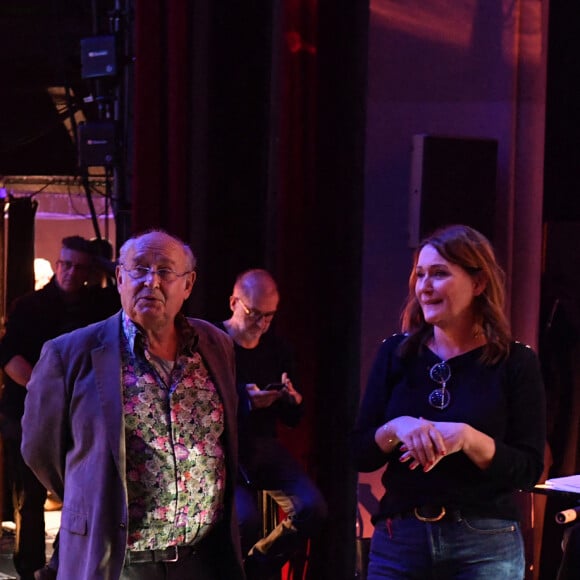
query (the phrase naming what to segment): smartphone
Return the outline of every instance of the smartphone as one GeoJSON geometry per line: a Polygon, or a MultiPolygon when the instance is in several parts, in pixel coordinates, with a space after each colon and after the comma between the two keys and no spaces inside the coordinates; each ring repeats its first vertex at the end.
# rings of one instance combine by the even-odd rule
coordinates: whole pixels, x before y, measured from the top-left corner
{"type": "Polygon", "coordinates": [[[286,386],[282,383],[271,383],[267,385],[264,390],[270,391],[271,390],[276,390],[278,391],[284,388],[286,386]]]}

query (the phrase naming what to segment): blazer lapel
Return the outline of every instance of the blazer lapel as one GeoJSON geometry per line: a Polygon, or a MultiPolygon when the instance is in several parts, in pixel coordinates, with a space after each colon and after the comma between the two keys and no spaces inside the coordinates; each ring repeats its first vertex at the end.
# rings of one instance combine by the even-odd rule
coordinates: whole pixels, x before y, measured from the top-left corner
{"type": "Polygon", "coordinates": [[[120,329],[121,322],[119,314],[107,319],[101,330],[98,337],[100,345],[93,349],[91,353],[95,378],[96,388],[98,392],[103,414],[107,427],[108,442],[116,465],[123,482],[125,483],[126,468],[125,461],[125,434],[122,404],[121,365],[120,329]]]}

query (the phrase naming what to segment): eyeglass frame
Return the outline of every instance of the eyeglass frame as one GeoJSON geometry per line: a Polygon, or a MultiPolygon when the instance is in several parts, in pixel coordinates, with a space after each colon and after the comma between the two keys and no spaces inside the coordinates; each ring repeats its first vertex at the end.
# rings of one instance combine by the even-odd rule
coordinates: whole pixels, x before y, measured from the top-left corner
{"type": "Polygon", "coordinates": [[[188,271],[181,273],[179,273],[170,268],[158,268],[154,270],[150,267],[139,265],[134,266],[131,268],[127,268],[125,264],[121,263],[119,265],[126,271],[131,279],[136,280],[145,280],[150,275],[157,276],[162,282],[169,283],[173,283],[179,278],[181,278],[189,274],[193,273],[193,271],[188,271]],[[173,275],[176,277],[169,280],[164,277],[168,275],[173,275]],[[135,275],[136,271],[142,273],[135,275]]]}
{"type": "Polygon", "coordinates": [[[240,302],[245,315],[249,318],[257,322],[264,320],[267,322],[271,322],[277,312],[277,310],[270,312],[261,312],[260,310],[253,308],[249,308],[239,296],[233,296],[234,299],[240,302]]]}
{"type": "Polygon", "coordinates": [[[443,360],[435,364],[429,369],[429,378],[441,386],[431,391],[428,397],[429,404],[434,408],[439,410],[443,410],[447,408],[451,401],[451,393],[447,388],[447,384],[451,378],[451,368],[447,361],[443,360]],[[440,397],[442,402],[440,405],[433,402],[436,397],[440,397]],[[445,376],[437,376],[439,372],[444,372],[445,376]]]}

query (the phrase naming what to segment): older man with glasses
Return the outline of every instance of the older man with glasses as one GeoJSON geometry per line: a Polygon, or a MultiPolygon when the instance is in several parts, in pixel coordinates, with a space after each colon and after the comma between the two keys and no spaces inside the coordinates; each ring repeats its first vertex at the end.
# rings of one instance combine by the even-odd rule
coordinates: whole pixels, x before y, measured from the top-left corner
{"type": "Polygon", "coordinates": [[[297,425],[303,413],[303,396],[293,385],[296,375],[294,362],[289,348],[281,339],[268,331],[278,308],[279,295],[276,283],[267,270],[253,269],[240,274],[235,283],[230,301],[231,317],[218,325],[234,339],[236,358],[236,380],[240,402],[239,413],[240,478],[236,491],[236,499],[247,580],[269,579],[280,570],[305,540],[317,531],[326,515],[326,503],[317,488],[298,463],[276,438],[276,428],[278,420],[290,427],[297,425]],[[287,515],[266,537],[261,537],[261,517],[257,494],[264,490],[287,515]]]}
{"type": "Polygon", "coordinates": [[[46,490],[24,463],[20,452],[21,424],[27,385],[34,365],[39,358],[42,346],[45,341],[64,333],[107,317],[120,307],[120,302],[104,304],[100,299],[100,292],[90,288],[86,285],[93,263],[93,254],[89,241],[80,236],[70,236],[63,239],[53,278],[42,288],[16,300],[9,311],[4,335],[0,344],[0,365],[4,372],[4,390],[0,405],[0,426],[4,441],[6,465],[11,482],[16,530],[14,557],[14,565],[22,580],[32,580],[34,572],[45,565],[45,537],[44,506],[47,494],[46,490]]]}
{"type": "Polygon", "coordinates": [[[30,380],[23,421],[23,457],[37,476],[63,500],[57,578],[67,580],[243,580],[243,570],[233,501],[237,469],[236,406],[234,351],[231,339],[208,322],[184,316],[182,308],[196,281],[196,259],[187,243],[161,230],[152,230],[128,239],[121,248],[115,276],[123,310],[99,323],[47,342],[30,380]],[[45,407],[49,409],[39,420],[33,421],[45,407]]]}

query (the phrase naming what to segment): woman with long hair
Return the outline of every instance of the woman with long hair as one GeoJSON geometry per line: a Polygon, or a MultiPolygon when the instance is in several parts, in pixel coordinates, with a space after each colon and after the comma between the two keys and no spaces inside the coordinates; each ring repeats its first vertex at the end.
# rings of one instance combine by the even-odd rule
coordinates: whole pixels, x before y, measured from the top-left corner
{"type": "Polygon", "coordinates": [[[402,332],[385,340],[379,349],[365,391],[353,439],[358,471],[373,471],[387,465],[381,481],[386,489],[373,520],[375,527],[371,544],[368,580],[410,578],[421,579],[523,579],[525,566],[523,542],[512,492],[533,487],[542,473],[545,435],[544,391],[538,359],[530,348],[513,341],[504,309],[504,276],[488,240],[469,226],[455,225],[442,228],[424,240],[416,251],[409,281],[409,295],[402,314],[402,332]]]}

